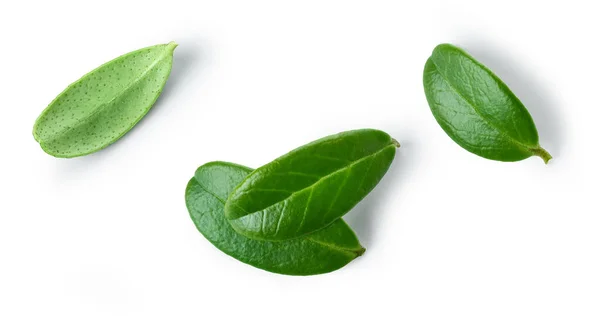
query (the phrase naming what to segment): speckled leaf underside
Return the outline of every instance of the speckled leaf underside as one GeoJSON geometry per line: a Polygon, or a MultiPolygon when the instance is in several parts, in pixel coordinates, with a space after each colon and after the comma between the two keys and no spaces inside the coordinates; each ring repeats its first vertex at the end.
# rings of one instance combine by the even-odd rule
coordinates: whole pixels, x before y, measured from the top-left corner
{"type": "Polygon", "coordinates": [[[388,134],[377,130],[366,129],[346,132],[326,137],[301,147],[255,170],[234,189],[225,204],[225,215],[237,232],[253,239],[278,241],[296,238],[319,230],[327,226],[348,212],[374,188],[387,171],[395,155],[397,144],[388,134]]]}
{"type": "Polygon", "coordinates": [[[518,161],[534,155],[541,156],[546,163],[551,157],[539,144],[537,130],[530,114],[520,101],[502,81],[487,68],[458,47],[448,44],[443,44],[436,47],[425,65],[423,80],[426,96],[433,115],[442,128],[455,142],[467,150],[485,158],[502,161],[518,161]]]}
{"type": "Polygon", "coordinates": [[[45,152],[55,157],[75,157],[92,153],[104,148],[117,140],[131,129],[148,112],[159,96],[170,74],[175,43],[170,43],[141,49],[121,56],[97,68],[69,86],[51,102],[35,122],[33,134],[45,152]]]}
{"type": "Polygon", "coordinates": [[[339,269],[363,253],[364,249],[349,226],[341,218],[328,227],[308,236],[288,241],[278,242],[260,241],[247,238],[234,231],[224,216],[224,203],[233,188],[245,178],[252,170],[242,166],[224,162],[213,162],[204,165],[197,169],[194,177],[189,181],[186,191],[186,204],[191,217],[197,228],[212,244],[225,253],[236,259],[261,269],[281,274],[296,275],[309,275],[325,273],[339,269]]]}

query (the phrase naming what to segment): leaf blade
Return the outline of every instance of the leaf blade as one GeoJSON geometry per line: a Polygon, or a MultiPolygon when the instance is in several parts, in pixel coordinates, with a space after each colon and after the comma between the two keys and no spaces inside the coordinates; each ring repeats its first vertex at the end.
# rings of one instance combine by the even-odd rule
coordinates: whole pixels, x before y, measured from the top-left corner
{"type": "Polygon", "coordinates": [[[279,241],[300,237],[325,227],[349,211],[372,190],[387,171],[395,155],[397,144],[389,135],[381,131],[365,129],[345,132],[320,139],[298,148],[266,165],[257,169],[236,187],[229,197],[225,207],[225,214],[234,229],[239,233],[253,239],[279,241]],[[296,174],[307,174],[316,175],[316,178],[307,178],[296,174]],[[285,190],[285,192],[267,192],[272,189],[285,190]],[[341,198],[336,197],[341,194],[341,198]]]}
{"type": "Polygon", "coordinates": [[[537,154],[546,161],[551,157],[540,147],[537,130],[530,114],[521,102],[512,92],[494,73],[458,47],[448,44],[441,44],[436,47],[424,68],[423,81],[426,97],[435,119],[445,132],[458,144],[470,152],[489,159],[504,161],[518,161],[537,154]]]}
{"type": "Polygon", "coordinates": [[[251,172],[249,168],[225,162],[212,162],[199,167],[195,175],[188,183],[186,190],[186,204],[191,217],[198,230],[216,247],[233,258],[261,269],[276,273],[292,275],[311,275],[331,272],[337,270],[364,253],[364,249],[360,244],[353,231],[343,220],[339,220],[321,231],[303,238],[280,242],[259,241],[247,238],[236,233],[226,220],[223,210],[225,201],[231,190],[251,172]]]}
{"type": "Polygon", "coordinates": [[[86,155],[100,150],[115,142],[135,126],[147,113],[156,101],[165,85],[171,70],[173,52],[177,44],[172,43],[152,46],[122,55],[98,67],[71,84],[46,107],[35,122],[33,132],[34,138],[45,152],[55,157],[68,158],[86,155]]]}

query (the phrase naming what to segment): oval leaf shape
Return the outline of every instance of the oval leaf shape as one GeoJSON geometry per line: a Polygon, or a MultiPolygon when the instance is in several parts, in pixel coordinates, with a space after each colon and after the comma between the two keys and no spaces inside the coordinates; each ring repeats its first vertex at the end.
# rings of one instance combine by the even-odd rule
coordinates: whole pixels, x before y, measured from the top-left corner
{"type": "Polygon", "coordinates": [[[172,65],[173,52],[177,44],[173,43],[152,46],[123,55],[97,68],[69,86],[51,102],[38,118],[34,126],[33,135],[44,151],[52,156],[67,158],[85,155],[101,150],[116,141],[131,129],[150,109],[160,94],[169,76],[172,65]]]}
{"type": "Polygon", "coordinates": [[[204,165],[197,169],[195,176],[189,181],[186,191],[186,204],[190,215],[197,228],[212,244],[225,253],[238,260],[264,270],[276,273],[292,275],[310,275],[326,273],[339,269],[357,257],[363,254],[365,250],[360,244],[351,228],[341,219],[324,229],[305,237],[287,241],[279,242],[260,241],[247,238],[235,232],[224,216],[224,203],[229,194],[252,170],[246,167],[224,162],[213,162],[204,165]]]}
{"type": "Polygon", "coordinates": [[[547,163],[552,157],[539,145],[537,130],[530,114],[521,102],[511,91],[494,73],[458,47],[448,44],[441,44],[434,49],[431,57],[427,60],[424,71],[423,80],[426,97],[434,117],[449,137],[462,147],[470,152],[485,158],[502,161],[519,161],[534,155],[539,156],[547,163]]]}
{"type": "Polygon", "coordinates": [[[255,170],[233,190],[225,205],[225,215],[235,230],[241,234],[254,239],[279,241],[299,237],[319,230],[329,225],[349,211],[374,188],[387,171],[394,157],[398,143],[387,134],[378,130],[365,129],[345,132],[323,138],[298,148],[266,165],[255,170]]]}

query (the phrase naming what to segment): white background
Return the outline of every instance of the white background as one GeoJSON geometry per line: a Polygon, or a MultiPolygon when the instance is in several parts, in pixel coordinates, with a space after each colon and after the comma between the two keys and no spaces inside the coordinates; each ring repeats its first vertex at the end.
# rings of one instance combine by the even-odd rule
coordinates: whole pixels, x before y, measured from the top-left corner
{"type": "Polygon", "coordinates": [[[0,149],[0,315],[249,315],[600,315],[600,231],[598,137],[600,74],[598,35],[600,20],[593,1],[264,1],[122,1],[3,1],[0,7],[0,149]],[[288,277],[264,272],[224,255],[200,235],[189,218],[184,202],[184,187],[198,165],[217,159],[257,167],[304,143],[337,132],[364,127],[384,129],[403,144],[391,168],[378,187],[346,217],[368,252],[338,272],[312,277],[288,277]],[[30,134],[36,117],[64,87],[99,65],[128,51],[173,40],[177,42],[172,73],[162,96],[147,117],[119,142],[96,154],[76,159],[57,159],[45,154],[30,134]],[[422,68],[432,49],[441,42],[457,43],[494,71],[514,90],[531,112],[539,131],[541,144],[555,157],[547,166],[538,157],[515,163],[494,162],[472,155],[453,143],[433,120],[422,89],[422,68]]]}

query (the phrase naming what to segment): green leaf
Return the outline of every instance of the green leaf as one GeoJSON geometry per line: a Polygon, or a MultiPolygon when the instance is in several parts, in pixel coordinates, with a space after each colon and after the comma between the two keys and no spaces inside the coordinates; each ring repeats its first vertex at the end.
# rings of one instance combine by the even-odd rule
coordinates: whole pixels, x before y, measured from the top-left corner
{"type": "Polygon", "coordinates": [[[44,151],[52,156],[68,158],[90,154],[104,148],[117,140],[130,130],[150,109],[160,94],[169,76],[172,64],[173,52],[177,44],[172,42],[164,45],[158,45],[138,50],[119,57],[97,68],[69,86],[51,102],[35,122],[33,135],[44,151]]]}
{"type": "Polygon", "coordinates": [[[525,107],[506,85],[494,73],[458,47],[448,44],[441,44],[435,48],[431,56],[426,62],[423,79],[426,96],[434,117],[446,133],[458,144],[468,151],[485,158],[502,161],[519,161],[534,155],[539,156],[547,163],[552,157],[539,145],[538,134],[533,120],[525,107]]]}
{"type": "Polygon", "coordinates": [[[231,190],[253,170],[242,166],[224,162],[211,162],[198,168],[194,177],[189,181],[186,191],[186,204],[191,217],[197,228],[212,244],[225,253],[243,262],[264,270],[282,274],[295,275],[309,275],[325,273],[339,269],[357,257],[363,254],[365,250],[360,244],[354,233],[342,219],[338,220],[326,228],[306,237],[280,242],[273,242],[253,240],[236,233],[225,218],[223,210],[225,201],[231,190]]]}
{"type": "Polygon", "coordinates": [[[374,188],[387,171],[394,157],[398,143],[387,134],[377,130],[366,129],[346,132],[323,138],[296,149],[266,165],[257,169],[236,187],[227,200],[225,207],[225,216],[237,232],[253,239],[279,241],[299,237],[319,230],[329,225],[349,211],[374,188]]]}

